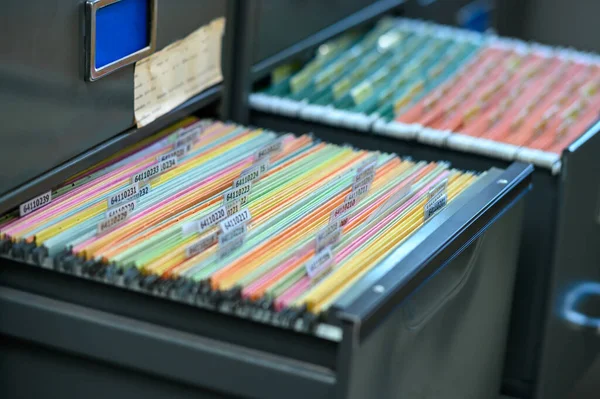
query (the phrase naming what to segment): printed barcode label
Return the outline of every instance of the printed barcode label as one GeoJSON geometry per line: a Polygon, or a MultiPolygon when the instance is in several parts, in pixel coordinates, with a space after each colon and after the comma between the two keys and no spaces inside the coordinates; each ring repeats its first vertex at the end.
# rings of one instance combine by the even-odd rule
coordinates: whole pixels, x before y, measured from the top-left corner
{"type": "Polygon", "coordinates": [[[428,201],[425,205],[424,210],[424,218],[426,222],[430,218],[437,212],[446,206],[447,202],[447,196],[446,191],[441,191],[443,192],[438,192],[438,194],[430,199],[428,201]]]}
{"type": "Polygon", "coordinates": [[[308,275],[312,280],[319,276],[324,272],[332,265],[333,261],[333,254],[331,248],[327,248],[321,251],[306,263],[305,266],[308,275]]]}
{"type": "Polygon", "coordinates": [[[139,188],[137,197],[138,199],[141,198],[146,195],[150,192],[150,186],[147,184],[139,188]]]}
{"type": "Polygon", "coordinates": [[[212,226],[217,224],[226,218],[227,216],[226,208],[222,206],[213,212],[198,221],[198,231],[201,232],[212,226]]]}
{"type": "Polygon", "coordinates": [[[332,246],[338,243],[341,237],[342,229],[340,225],[340,220],[332,222],[318,233],[316,239],[316,252],[319,252],[325,248],[332,246]]]}
{"type": "Polygon", "coordinates": [[[260,170],[261,176],[268,171],[271,165],[270,164],[270,156],[268,156],[259,161],[254,160],[254,165],[251,167],[242,172],[242,174],[243,174],[250,170],[254,168],[259,168],[260,170]]]}
{"type": "Polygon", "coordinates": [[[230,255],[244,244],[247,236],[243,234],[230,241],[226,244],[222,246],[219,246],[218,251],[218,257],[221,259],[228,257],[230,255]]]}
{"type": "Polygon", "coordinates": [[[198,142],[200,133],[203,131],[203,127],[197,127],[190,130],[180,132],[179,137],[175,144],[175,147],[180,147],[194,144],[198,142]]]}
{"type": "Polygon", "coordinates": [[[333,233],[337,230],[339,229],[340,225],[339,221],[335,221],[331,223],[330,223],[325,227],[318,232],[316,236],[317,240],[321,240],[333,233]]]}
{"type": "Polygon", "coordinates": [[[364,171],[365,170],[371,168],[376,168],[376,167],[378,160],[378,156],[376,155],[372,155],[367,159],[360,164],[356,169],[356,173],[357,175],[364,171]]]}
{"type": "Polygon", "coordinates": [[[243,185],[248,183],[252,183],[259,179],[268,171],[269,167],[269,159],[265,159],[251,167],[243,171],[238,179],[234,180],[233,188],[237,188],[243,185]]]}
{"type": "Polygon", "coordinates": [[[162,162],[168,159],[173,158],[179,159],[185,156],[191,149],[191,145],[187,145],[179,147],[178,147],[171,151],[165,154],[158,156],[157,159],[158,162],[162,162]]]}
{"type": "Polygon", "coordinates": [[[352,191],[356,191],[359,187],[368,186],[369,186],[373,183],[374,179],[374,174],[368,174],[361,180],[354,180],[352,186],[352,191]]]}
{"type": "Polygon", "coordinates": [[[252,183],[247,183],[237,188],[233,188],[228,190],[224,193],[224,204],[226,205],[236,200],[240,199],[240,198],[249,194],[252,188],[252,183]]]}
{"type": "Polygon", "coordinates": [[[185,250],[186,258],[190,258],[195,256],[203,252],[209,248],[217,242],[217,231],[214,231],[205,237],[201,238],[193,243],[187,246],[185,250]]]}
{"type": "Polygon", "coordinates": [[[19,210],[20,216],[22,217],[34,211],[43,207],[48,204],[52,201],[52,193],[53,192],[49,191],[24,203],[20,205],[19,210]]]}
{"type": "Polygon", "coordinates": [[[345,200],[343,204],[333,210],[330,216],[330,221],[334,221],[338,219],[338,218],[356,206],[357,202],[357,198],[353,198],[349,200],[345,200]]]}
{"type": "Polygon", "coordinates": [[[263,147],[255,153],[255,160],[259,161],[271,155],[279,153],[283,150],[283,142],[282,138],[280,138],[275,140],[271,143],[263,147]]]}
{"type": "Polygon", "coordinates": [[[157,176],[160,172],[160,163],[156,163],[142,171],[143,172],[138,173],[132,177],[132,183],[137,183],[142,182],[148,180],[153,177],[157,176]]]}
{"type": "Polygon", "coordinates": [[[130,185],[121,190],[108,198],[108,207],[110,208],[132,199],[138,194],[139,185],[136,181],[136,183],[130,185]]]}
{"type": "Polygon", "coordinates": [[[122,224],[127,220],[129,215],[126,209],[124,211],[104,220],[98,224],[97,231],[97,235],[101,235],[106,233],[112,230],[118,226],[122,224]]]}
{"type": "Polygon", "coordinates": [[[242,196],[237,200],[241,203],[240,204],[242,207],[247,205],[248,201],[248,196],[247,194],[242,196]]]}
{"type": "Polygon", "coordinates": [[[448,179],[445,179],[440,182],[436,184],[433,188],[429,190],[428,194],[428,198],[432,198],[438,196],[439,193],[448,191],[447,190],[448,183],[448,179]]]}
{"type": "Polygon", "coordinates": [[[178,133],[179,138],[188,137],[186,136],[193,135],[197,135],[201,134],[204,130],[206,126],[204,122],[206,121],[201,121],[180,129],[178,133]]]}
{"type": "Polygon", "coordinates": [[[347,215],[339,219],[338,220],[340,224],[340,227],[344,227],[348,222],[350,217],[347,215]]]}
{"type": "Polygon", "coordinates": [[[220,223],[221,229],[225,234],[230,232],[237,226],[243,223],[245,224],[248,223],[251,217],[249,210],[245,207],[243,210],[229,217],[225,220],[220,223]]]}
{"type": "Polygon", "coordinates": [[[237,188],[249,183],[251,183],[257,180],[260,176],[259,170],[253,170],[253,171],[238,178],[234,180],[233,184],[233,188],[237,188]]]}
{"type": "Polygon", "coordinates": [[[125,211],[129,214],[130,214],[136,209],[137,205],[137,202],[138,201],[134,200],[117,206],[113,208],[108,210],[105,214],[105,218],[110,218],[125,211]]]}
{"type": "Polygon", "coordinates": [[[176,157],[172,157],[157,163],[147,168],[141,172],[136,174],[132,178],[132,183],[139,183],[144,182],[153,178],[177,166],[178,160],[176,157]]]}
{"type": "Polygon", "coordinates": [[[364,169],[359,173],[356,174],[354,178],[353,183],[354,184],[360,183],[360,185],[368,184],[374,180],[376,168],[376,164],[374,163],[364,169]]]}
{"type": "Polygon", "coordinates": [[[361,186],[353,186],[352,188],[352,192],[346,196],[346,201],[350,200],[355,198],[360,199],[365,195],[367,194],[370,188],[371,184],[372,183],[368,183],[361,186]]]}
{"type": "Polygon", "coordinates": [[[176,158],[170,158],[160,163],[160,173],[163,173],[177,166],[178,164],[178,159],[176,158]]]}
{"type": "Polygon", "coordinates": [[[225,245],[242,235],[246,234],[247,230],[247,226],[244,222],[243,224],[237,226],[227,233],[221,234],[219,237],[219,244],[221,245],[225,245]]]}
{"type": "Polygon", "coordinates": [[[240,212],[243,206],[240,200],[239,200],[232,202],[227,205],[226,204],[227,212],[227,216],[232,216],[232,215],[237,213],[240,212]]]}

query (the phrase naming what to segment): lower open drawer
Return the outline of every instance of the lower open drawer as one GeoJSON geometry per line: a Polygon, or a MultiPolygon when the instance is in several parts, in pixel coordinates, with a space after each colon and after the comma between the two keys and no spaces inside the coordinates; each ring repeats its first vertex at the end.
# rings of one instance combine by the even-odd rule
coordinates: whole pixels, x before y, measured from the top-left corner
{"type": "Polygon", "coordinates": [[[0,248],[0,330],[3,356],[1,384],[5,397],[35,397],[50,394],[67,398],[120,396],[221,398],[225,397],[270,398],[291,397],[338,398],[439,397],[443,391],[444,398],[489,397],[498,393],[522,217],[522,197],[529,189],[532,167],[515,163],[506,169],[490,169],[359,279],[324,312],[319,314],[300,309],[281,309],[222,293],[206,292],[204,283],[187,279],[156,279],[146,274],[118,268],[114,263],[66,261],[64,256],[42,256],[27,244],[4,239],[0,248]]]}

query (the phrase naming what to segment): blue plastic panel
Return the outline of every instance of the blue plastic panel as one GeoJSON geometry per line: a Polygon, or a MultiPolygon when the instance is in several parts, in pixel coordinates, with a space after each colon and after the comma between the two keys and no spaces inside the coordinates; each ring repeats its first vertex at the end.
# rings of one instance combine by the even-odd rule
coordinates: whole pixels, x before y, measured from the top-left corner
{"type": "Polygon", "coordinates": [[[479,0],[468,4],[459,10],[457,17],[458,23],[461,27],[480,32],[485,32],[492,26],[492,17],[493,5],[491,1],[487,0],[479,0]]]}
{"type": "Polygon", "coordinates": [[[149,30],[150,20],[150,0],[122,0],[107,6],[98,9],[96,15],[96,37],[95,68],[99,69],[113,62],[128,56],[149,46],[150,40],[149,30]]]}

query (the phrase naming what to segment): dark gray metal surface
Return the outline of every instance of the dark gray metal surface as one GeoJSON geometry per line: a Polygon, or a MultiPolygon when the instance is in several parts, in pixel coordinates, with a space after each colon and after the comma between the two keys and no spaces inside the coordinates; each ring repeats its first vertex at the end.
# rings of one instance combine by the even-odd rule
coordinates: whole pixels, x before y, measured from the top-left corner
{"type": "MultiPolygon", "coordinates": [[[[17,290],[0,287],[0,334],[53,350],[58,360],[68,354],[82,359],[76,363],[87,380],[92,376],[92,384],[80,380],[85,397],[100,398],[108,392],[112,398],[120,389],[112,383],[108,386],[115,391],[90,391],[96,379],[105,380],[110,371],[97,366],[104,364],[114,369],[124,369],[133,379],[125,381],[125,385],[135,385],[139,397],[151,387],[140,386],[138,381],[155,378],[173,384],[187,386],[194,389],[192,397],[210,398],[219,397],[213,393],[218,392],[228,397],[273,398],[329,398],[334,389],[335,379],[332,371],[306,363],[238,346],[169,328],[151,324],[17,290]],[[90,367],[85,372],[82,367],[90,367]]],[[[2,385],[10,390],[5,398],[21,398],[29,392],[39,390],[49,377],[35,367],[22,365],[25,350],[2,362],[11,369],[12,360],[28,373],[16,375],[21,384],[36,381],[29,387],[18,388],[5,378],[17,371],[0,375],[2,385]]],[[[51,391],[44,387],[45,391],[55,397],[62,393],[64,398],[80,398],[76,390],[68,391],[62,384],[50,383],[49,387],[55,386],[57,390],[51,391]]],[[[7,341],[1,343],[3,354],[7,341]]]]}
{"type": "Polygon", "coordinates": [[[494,27],[498,34],[505,36],[522,38],[524,31],[527,18],[527,7],[531,0],[495,0],[494,21],[494,27]]]}
{"type": "MultiPolygon", "coordinates": [[[[600,283],[600,212],[600,163],[597,158],[600,153],[600,134],[595,133],[600,129],[600,122],[585,135],[569,147],[563,154],[563,167],[560,184],[559,208],[555,252],[555,266],[551,272],[551,294],[547,308],[548,318],[545,323],[541,362],[539,371],[536,398],[543,399],[563,399],[574,390],[576,384],[588,371],[600,354],[600,329],[581,326],[568,320],[565,316],[565,299],[568,294],[582,284],[587,282],[600,283]]],[[[596,300],[589,310],[592,317],[600,317],[600,308],[596,300]]],[[[595,378],[600,382],[600,373],[595,378]]]]}
{"type": "Polygon", "coordinates": [[[507,10],[512,17],[521,16],[523,29],[522,34],[525,39],[539,41],[547,44],[563,46],[573,46],[581,50],[600,52],[600,42],[598,38],[600,31],[597,21],[597,17],[600,13],[600,2],[592,0],[527,0],[511,10],[507,10]]]}
{"type": "Polygon", "coordinates": [[[249,115],[248,108],[248,103],[251,87],[249,79],[252,67],[253,47],[248,43],[254,43],[256,30],[255,22],[258,9],[252,0],[227,0],[227,8],[226,41],[224,50],[223,59],[228,61],[224,62],[225,80],[225,91],[222,104],[222,119],[231,120],[241,124],[247,124],[249,115]]]}
{"type": "Polygon", "coordinates": [[[551,176],[547,170],[535,170],[533,178],[533,188],[526,200],[523,230],[515,288],[515,294],[506,356],[504,389],[507,394],[523,398],[530,398],[536,381],[536,375],[539,364],[543,328],[547,315],[546,311],[550,289],[550,272],[554,266],[554,258],[551,249],[555,244],[558,186],[558,176],[551,176]]]}
{"type": "Polygon", "coordinates": [[[70,353],[56,350],[0,334],[0,348],[2,352],[2,361],[0,361],[0,374],[3,378],[0,387],[0,397],[7,399],[34,399],[48,397],[54,398],[77,399],[85,398],[94,399],[118,398],[171,399],[197,398],[204,399],[224,399],[223,395],[205,390],[199,390],[190,385],[178,384],[160,377],[125,368],[115,367],[109,363],[99,362],[91,358],[74,356],[70,353]]]}
{"type": "MultiPolygon", "coordinates": [[[[4,0],[0,14],[0,24],[2,31],[0,38],[0,133],[0,194],[4,194],[43,173],[69,160],[125,130],[133,126],[133,65],[96,82],[86,82],[84,78],[83,1],[60,0],[56,1],[33,0],[25,3],[19,0],[4,0]]],[[[225,14],[225,2],[204,0],[159,1],[158,18],[158,50],[216,18],[225,14]]]]}
{"type": "Polygon", "coordinates": [[[569,399],[595,399],[598,397],[598,393],[600,389],[600,379],[597,377],[600,376],[600,355],[598,355],[589,368],[576,382],[574,387],[569,395],[569,399]]]}
{"type": "Polygon", "coordinates": [[[600,43],[597,39],[600,32],[597,22],[597,16],[600,12],[600,2],[592,0],[500,0],[496,2],[495,15],[495,26],[499,34],[539,42],[550,45],[569,47],[574,47],[580,50],[600,52],[600,43]]]}

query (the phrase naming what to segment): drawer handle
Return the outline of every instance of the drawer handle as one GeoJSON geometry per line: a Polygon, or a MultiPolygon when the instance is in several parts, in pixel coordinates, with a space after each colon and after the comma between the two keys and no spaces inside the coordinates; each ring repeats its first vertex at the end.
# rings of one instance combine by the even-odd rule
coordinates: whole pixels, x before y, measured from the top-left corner
{"type": "Polygon", "coordinates": [[[440,309],[459,293],[468,280],[476,264],[479,257],[485,236],[485,234],[455,257],[440,271],[424,284],[408,298],[403,310],[405,322],[407,327],[412,330],[417,330],[435,316],[440,309]]]}
{"type": "Polygon", "coordinates": [[[582,302],[590,297],[598,297],[593,300],[600,301],[600,283],[590,282],[586,282],[578,285],[566,294],[563,310],[563,314],[566,320],[572,325],[581,328],[591,329],[595,330],[597,334],[600,334],[600,316],[592,316],[587,314],[579,309],[582,302]]]}

